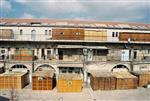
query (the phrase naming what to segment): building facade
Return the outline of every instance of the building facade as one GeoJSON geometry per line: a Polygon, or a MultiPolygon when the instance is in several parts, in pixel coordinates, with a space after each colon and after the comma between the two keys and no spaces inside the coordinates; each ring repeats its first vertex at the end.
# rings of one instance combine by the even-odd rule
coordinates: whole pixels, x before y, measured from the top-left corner
{"type": "Polygon", "coordinates": [[[130,71],[137,70],[146,70],[150,71],[150,24],[128,23],[105,22],[87,21],[58,20],[40,19],[0,19],[0,59],[2,64],[4,64],[6,70],[13,70],[17,68],[21,70],[25,68],[32,72],[39,67],[43,66],[47,66],[55,70],[58,75],[61,72],[68,73],[66,72],[73,73],[75,72],[80,73],[84,76],[85,81],[88,81],[87,78],[91,71],[103,70],[107,71],[111,71],[115,68],[125,68],[130,71]]]}

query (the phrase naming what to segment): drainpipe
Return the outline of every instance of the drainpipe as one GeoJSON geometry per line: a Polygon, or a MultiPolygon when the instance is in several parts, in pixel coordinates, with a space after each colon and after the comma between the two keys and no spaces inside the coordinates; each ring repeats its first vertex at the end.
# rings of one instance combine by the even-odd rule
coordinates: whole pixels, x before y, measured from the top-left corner
{"type": "Polygon", "coordinates": [[[34,67],[35,63],[34,59],[32,59],[32,74],[34,71],[34,67]]]}

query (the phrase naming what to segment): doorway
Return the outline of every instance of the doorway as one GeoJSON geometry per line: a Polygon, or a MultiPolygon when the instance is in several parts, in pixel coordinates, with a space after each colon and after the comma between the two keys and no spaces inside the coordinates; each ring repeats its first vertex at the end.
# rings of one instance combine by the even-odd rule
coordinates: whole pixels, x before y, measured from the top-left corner
{"type": "Polygon", "coordinates": [[[59,60],[63,60],[63,51],[58,51],[59,59],[59,60]]]}
{"type": "Polygon", "coordinates": [[[31,40],[35,40],[36,36],[36,30],[32,30],[31,33],[31,40]]]}
{"type": "Polygon", "coordinates": [[[42,48],[41,55],[44,60],[45,60],[46,56],[45,58],[45,53],[44,48],[42,48]]]}

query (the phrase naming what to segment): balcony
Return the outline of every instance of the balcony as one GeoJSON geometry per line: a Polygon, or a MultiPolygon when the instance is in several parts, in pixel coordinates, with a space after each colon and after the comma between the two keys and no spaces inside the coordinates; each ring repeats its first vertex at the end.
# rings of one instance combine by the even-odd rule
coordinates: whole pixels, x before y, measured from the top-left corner
{"type": "Polygon", "coordinates": [[[128,38],[124,39],[119,37],[105,36],[96,36],[86,35],[86,38],[85,36],[81,38],[78,36],[79,37],[69,38],[72,36],[67,35],[59,37],[61,36],[58,36],[57,38],[56,34],[54,39],[53,36],[41,34],[32,35],[30,34],[21,34],[23,35],[18,34],[15,34],[11,35],[5,35],[1,36],[0,34],[0,41],[37,41],[56,42],[54,41],[61,42],[108,42],[112,43],[110,42],[121,43],[129,43],[127,42],[134,43],[150,43],[149,37],[148,39],[147,36],[143,36],[142,38],[137,38],[139,39],[135,38],[134,39],[132,38],[128,38]],[[129,39],[131,40],[128,40],[129,39]]]}

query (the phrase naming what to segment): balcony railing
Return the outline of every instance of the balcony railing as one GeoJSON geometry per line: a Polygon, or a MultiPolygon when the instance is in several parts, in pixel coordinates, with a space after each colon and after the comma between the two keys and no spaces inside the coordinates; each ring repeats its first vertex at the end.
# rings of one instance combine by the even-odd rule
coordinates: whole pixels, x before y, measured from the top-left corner
{"type": "Polygon", "coordinates": [[[136,58],[128,59],[130,58],[125,56],[123,57],[119,56],[115,55],[117,56],[106,56],[106,60],[104,59],[94,59],[94,58],[91,60],[89,60],[85,59],[87,60],[79,59],[77,60],[73,59],[73,58],[69,60],[70,59],[63,58],[65,59],[60,60],[56,58],[51,59],[47,58],[44,59],[43,57],[41,58],[35,58],[31,56],[14,56],[16,57],[12,56],[14,57],[10,56],[6,56],[4,57],[0,56],[0,60],[3,61],[3,60],[6,61],[30,61],[30,62],[34,60],[34,61],[41,62],[57,62],[55,61],[60,62],[81,62],[85,61],[90,62],[107,62],[105,61],[114,62],[132,62],[130,61],[137,62],[149,62],[150,64],[150,56],[143,56],[145,57],[141,56],[137,56],[136,58]]]}

